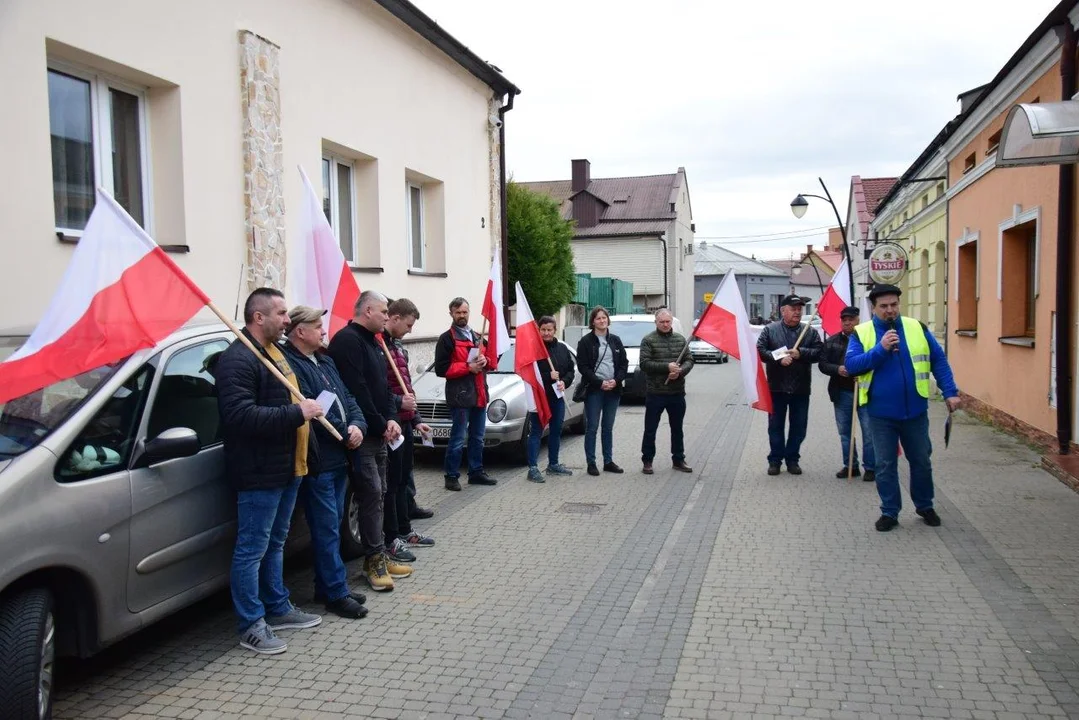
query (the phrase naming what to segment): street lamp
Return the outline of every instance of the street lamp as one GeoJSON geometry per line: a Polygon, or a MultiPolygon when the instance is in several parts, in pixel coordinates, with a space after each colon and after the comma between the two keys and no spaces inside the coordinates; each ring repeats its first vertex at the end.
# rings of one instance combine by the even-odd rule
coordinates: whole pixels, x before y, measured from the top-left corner
{"type": "Polygon", "coordinates": [[[811,197],[827,201],[831,206],[836,217],[843,241],[843,246],[848,268],[848,276],[850,283],[851,300],[854,301],[854,290],[853,265],[845,227],[835,204],[823,180],[818,178],[826,196],[804,193],[799,193],[790,205],[792,212],[796,218],[800,219],[805,215],[809,204],[806,198],[811,197]]]}
{"type": "Polygon", "coordinates": [[[791,268],[792,270],[792,283],[793,281],[793,271],[803,269],[807,264],[813,268],[817,278],[822,298],[825,291],[825,288],[821,277],[815,263],[809,262],[799,261],[792,264],[791,268]]]}

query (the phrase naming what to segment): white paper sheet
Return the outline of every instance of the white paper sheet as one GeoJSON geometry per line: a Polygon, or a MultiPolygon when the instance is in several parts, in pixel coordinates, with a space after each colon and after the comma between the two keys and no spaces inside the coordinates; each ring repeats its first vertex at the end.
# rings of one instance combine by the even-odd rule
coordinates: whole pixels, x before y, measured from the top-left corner
{"type": "Polygon", "coordinates": [[[328,390],[323,390],[316,399],[316,401],[322,409],[324,415],[328,415],[331,408],[338,399],[335,393],[328,390]]]}
{"type": "Polygon", "coordinates": [[[395,450],[399,448],[403,444],[404,440],[403,434],[401,434],[393,441],[389,443],[389,447],[391,450],[395,450]]]}
{"type": "Polygon", "coordinates": [[[467,357],[467,362],[471,363],[474,360],[480,355],[480,348],[476,347],[471,348],[467,357]]]}
{"type": "Polygon", "coordinates": [[[421,433],[421,444],[426,447],[432,448],[434,447],[433,436],[431,433],[421,433]]]}
{"type": "Polygon", "coordinates": [[[559,398],[564,398],[564,393],[559,386],[559,382],[554,382],[552,386],[554,390],[554,394],[559,398]]]}
{"type": "Polygon", "coordinates": [[[790,355],[789,349],[785,346],[780,348],[772,351],[772,355],[775,360],[778,361],[790,355]]]}

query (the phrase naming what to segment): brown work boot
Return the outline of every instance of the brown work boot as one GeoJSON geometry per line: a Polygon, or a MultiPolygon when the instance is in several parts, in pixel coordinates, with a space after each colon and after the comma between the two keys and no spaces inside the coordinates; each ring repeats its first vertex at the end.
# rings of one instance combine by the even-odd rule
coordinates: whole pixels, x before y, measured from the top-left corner
{"type": "Polygon", "coordinates": [[[642,469],[642,473],[646,475],[650,475],[654,474],[653,464],[649,462],[644,462],[642,469]]]}
{"type": "Polygon", "coordinates": [[[678,471],[686,473],[692,473],[693,471],[692,467],[688,466],[684,461],[677,461],[673,463],[673,468],[678,471]]]}
{"type": "Polygon", "coordinates": [[[407,577],[411,575],[413,571],[412,567],[406,564],[399,562],[385,554],[383,554],[382,558],[388,574],[391,578],[398,579],[407,577]]]}
{"type": "Polygon", "coordinates": [[[373,590],[377,592],[386,591],[392,591],[394,588],[394,583],[388,571],[384,555],[378,555],[369,557],[364,560],[363,573],[363,577],[373,590]]]}

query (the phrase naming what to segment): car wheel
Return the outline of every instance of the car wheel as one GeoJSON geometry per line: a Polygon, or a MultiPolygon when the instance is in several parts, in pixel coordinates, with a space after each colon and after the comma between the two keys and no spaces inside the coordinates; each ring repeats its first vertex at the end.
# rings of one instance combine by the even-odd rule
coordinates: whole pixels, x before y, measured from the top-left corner
{"type": "Polygon", "coordinates": [[[345,504],[345,511],[341,529],[341,555],[344,560],[354,559],[362,556],[362,544],[359,523],[359,504],[350,484],[346,491],[345,504]]]}
{"type": "Polygon", "coordinates": [[[0,675],[4,680],[0,685],[0,717],[18,720],[47,720],[52,714],[56,625],[51,592],[43,588],[35,588],[15,595],[0,602],[0,675]]]}

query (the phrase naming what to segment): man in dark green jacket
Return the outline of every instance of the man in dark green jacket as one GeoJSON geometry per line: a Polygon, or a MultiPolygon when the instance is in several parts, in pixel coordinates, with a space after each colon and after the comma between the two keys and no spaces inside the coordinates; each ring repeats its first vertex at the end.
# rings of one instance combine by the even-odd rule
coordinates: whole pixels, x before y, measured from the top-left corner
{"type": "Polygon", "coordinates": [[[656,452],[655,439],[662,413],[667,411],[671,432],[671,450],[674,469],[688,473],[693,469],[685,463],[683,431],[683,422],[686,410],[685,389],[685,377],[693,367],[693,361],[688,351],[687,338],[673,330],[673,317],[669,310],[661,309],[655,315],[656,329],[641,341],[639,367],[646,377],[645,423],[642,444],[643,473],[650,475],[654,473],[652,463],[656,452]]]}

